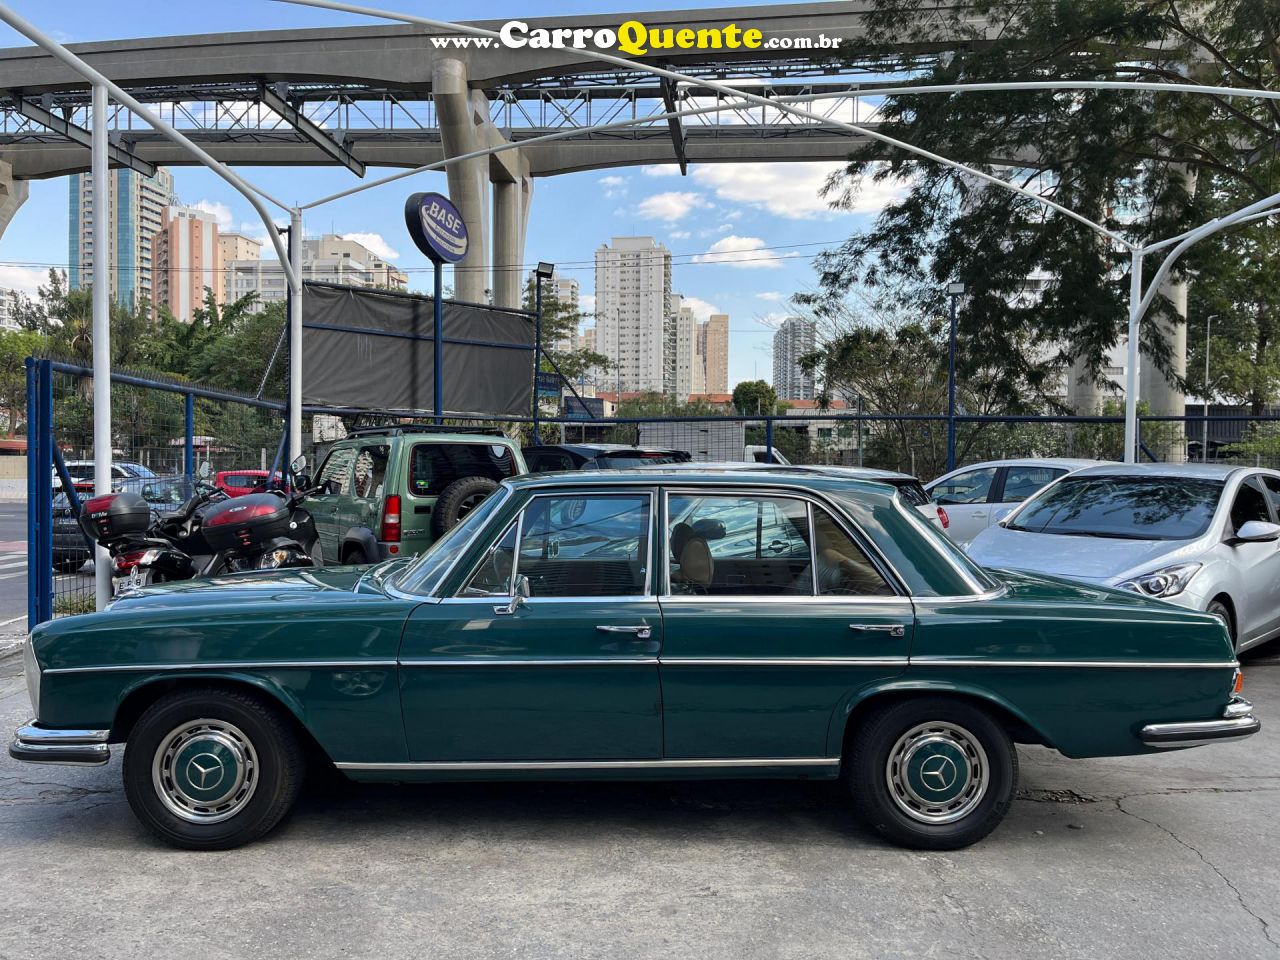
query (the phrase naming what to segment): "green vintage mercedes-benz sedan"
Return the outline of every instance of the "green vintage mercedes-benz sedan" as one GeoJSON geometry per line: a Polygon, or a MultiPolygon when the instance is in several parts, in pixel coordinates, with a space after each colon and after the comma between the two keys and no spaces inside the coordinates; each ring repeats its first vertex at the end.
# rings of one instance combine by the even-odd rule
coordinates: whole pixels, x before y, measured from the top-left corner
{"type": "Polygon", "coordinates": [[[886,485],[775,467],[754,471],[629,471],[546,475],[510,480],[422,556],[370,566],[254,573],[145,588],[121,598],[106,612],[49,622],[34,630],[24,656],[35,719],[18,731],[9,754],[30,762],[103,764],[121,742],[126,795],[138,819],[168,843],[195,849],[227,849],[264,835],[284,817],[299,793],[305,758],[326,758],[352,779],[394,781],[481,779],[838,778],[848,782],[853,807],[875,829],[898,843],[920,848],[953,849],[981,839],[1003,819],[1016,793],[1016,742],[1046,744],[1071,757],[1135,754],[1248,736],[1258,729],[1222,622],[1131,593],[1042,577],[990,573],[972,564],[886,485]]]}

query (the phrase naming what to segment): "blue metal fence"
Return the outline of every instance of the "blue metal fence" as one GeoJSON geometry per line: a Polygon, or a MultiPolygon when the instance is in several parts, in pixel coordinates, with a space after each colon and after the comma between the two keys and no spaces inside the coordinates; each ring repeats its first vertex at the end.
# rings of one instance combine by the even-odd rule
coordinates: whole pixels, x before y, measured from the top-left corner
{"type": "MultiPolygon", "coordinates": [[[[793,411],[790,416],[656,416],[585,419],[574,417],[448,417],[449,424],[497,427],[527,443],[607,441],[683,448],[691,430],[704,429],[709,440],[697,451],[697,459],[736,460],[780,452],[793,462],[879,467],[911,473],[926,481],[944,471],[948,458],[948,437],[954,431],[958,464],[1018,456],[1075,456],[1119,460],[1123,443],[1122,416],[994,416],[793,411]]],[[[276,468],[284,426],[285,403],[133,372],[112,373],[115,460],[135,459],[160,471],[191,479],[200,460],[211,459],[217,469],[276,468]]],[[[30,358],[27,363],[29,625],[91,608],[92,579],[82,571],[58,572],[79,505],[71,473],[63,459],[92,459],[91,408],[85,401],[91,369],[56,359],[30,358]],[[56,520],[65,523],[55,541],[56,520]]],[[[1145,458],[1182,460],[1204,431],[1204,415],[1142,417],[1139,424],[1145,458]]],[[[1233,437],[1275,437],[1276,455],[1264,444],[1239,448],[1229,462],[1280,466],[1280,415],[1212,414],[1209,423],[1229,425],[1233,437]]],[[[327,414],[345,422],[398,422],[406,416],[359,409],[304,407],[304,415],[327,414]]],[[[306,423],[307,441],[316,434],[306,423]]]]}

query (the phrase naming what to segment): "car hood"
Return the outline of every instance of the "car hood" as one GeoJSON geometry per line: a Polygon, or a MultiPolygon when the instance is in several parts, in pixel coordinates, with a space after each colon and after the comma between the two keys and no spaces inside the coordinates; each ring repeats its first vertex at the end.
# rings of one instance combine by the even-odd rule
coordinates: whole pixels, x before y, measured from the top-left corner
{"type": "Polygon", "coordinates": [[[1095,583],[1118,582],[1130,576],[1163,566],[1194,559],[1202,552],[1198,541],[1134,540],[1038,533],[995,526],[986,529],[971,541],[966,552],[979,565],[990,568],[1020,570],[1054,575],[1095,583]]]}
{"type": "Polygon", "coordinates": [[[349,597],[353,594],[385,595],[382,586],[387,576],[403,561],[395,560],[371,566],[345,566],[246,572],[149,586],[125,594],[115,601],[113,608],[128,609],[174,606],[217,605],[266,599],[285,600],[297,598],[349,597]]]}

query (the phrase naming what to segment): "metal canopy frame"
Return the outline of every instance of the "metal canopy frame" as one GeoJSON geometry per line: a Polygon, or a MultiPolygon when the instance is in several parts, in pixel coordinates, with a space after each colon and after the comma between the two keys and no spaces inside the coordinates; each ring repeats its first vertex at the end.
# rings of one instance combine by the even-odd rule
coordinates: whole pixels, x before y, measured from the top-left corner
{"type": "MultiPolygon", "coordinates": [[[[90,81],[93,92],[93,129],[90,135],[95,180],[104,180],[109,163],[106,117],[108,93],[239,191],[261,217],[290,286],[289,333],[293,345],[301,341],[301,241],[286,249],[265,201],[289,213],[291,235],[301,239],[304,210],[414,175],[478,157],[609,128],[618,129],[667,120],[680,156],[685,135],[679,118],[739,109],[742,102],[768,107],[812,123],[856,133],[1023,196],[1104,236],[1131,254],[1128,362],[1125,405],[1125,459],[1132,463],[1136,456],[1139,331],[1142,319],[1178,258],[1195,242],[1235,225],[1280,213],[1280,192],[1177,236],[1143,246],[1031,190],[859,124],[808,111],[799,105],[848,93],[820,93],[781,98],[765,97],[730,83],[664,68],[593,50],[580,51],[584,57],[621,68],[631,77],[637,71],[659,77],[666,112],[606,124],[575,128],[493,147],[401,172],[301,205],[288,206],[222,164],[157,114],[4,4],[0,4],[0,19],[90,81]],[[696,87],[729,98],[710,106],[674,110],[676,84],[696,87]],[[1144,258],[1171,247],[1144,292],[1142,280],[1144,258]]],[[[110,491],[110,368],[105,218],[95,217],[95,231],[101,230],[94,263],[95,481],[99,494],[110,491]]],[[[1280,92],[1224,87],[1131,81],[1031,81],[1000,83],[867,87],[866,95],[973,92],[1003,90],[1037,90],[1124,89],[1280,99],[1280,92]]],[[[501,39],[498,32],[457,23],[330,0],[274,0],[282,2],[431,27],[468,35],[501,39]]],[[[301,449],[301,350],[290,350],[289,405],[290,457],[301,449]]],[[[311,132],[294,123],[290,125],[358,174],[364,165],[316,125],[311,132]]],[[[313,123],[263,83],[260,101],[283,117],[313,123]]],[[[109,572],[101,562],[96,592],[100,610],[110,598],[109,572]]]]}
{"type": "MultiPolygon", "coordinates": [[[[93,133],[52,112],[44,106],[27,99],[18,91],[10,91],[10,97],[17,113],[88,149],[93,147],[93,133]]],[[[108,144],[108,160],[113,164],[127,167],[148,178],[156,174],[156,166],[138,157],[118,141],[108,144]]]]}

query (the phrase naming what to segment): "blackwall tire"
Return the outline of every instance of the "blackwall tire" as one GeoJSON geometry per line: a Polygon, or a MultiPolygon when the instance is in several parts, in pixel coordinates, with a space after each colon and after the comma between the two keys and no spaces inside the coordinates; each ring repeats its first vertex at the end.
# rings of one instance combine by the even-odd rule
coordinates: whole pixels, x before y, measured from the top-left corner
{"type": "Polygon", "coordinates": [[[1006,817],[1017,787],[1018,761],[1013,742],[1001,724],[979,706],[952,698],[919,698],[888,704],[863,718],[851,738],[846,759],[846,777],[858,815],[873,829],[898,845],[917,849],[948,850],[966,847],[985,837],[1006,817]]]}
{"type": "Polygon", "coordinates": [[[248,692],[215,688],[177,690],[161,698],[142,714],[129,736],[123,764],[124,786],[129,805],[140,822],[167,844],[191,850],[223,850],[242,846],[266,834],[287,815],[298,795],[304,772],[303,749],[282,709],[248,692]]]}
{"type": "Polygon", "coordinates": [[[486,477],[474,476],[459,479],[444,489],[438,498],[431,515],[431,528],[433,537],[437,539],[458,523],[467,513],[498,488],[498,483],[486,477]]]}

